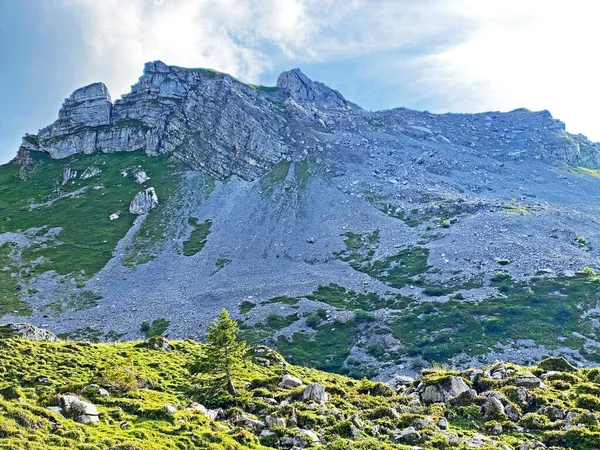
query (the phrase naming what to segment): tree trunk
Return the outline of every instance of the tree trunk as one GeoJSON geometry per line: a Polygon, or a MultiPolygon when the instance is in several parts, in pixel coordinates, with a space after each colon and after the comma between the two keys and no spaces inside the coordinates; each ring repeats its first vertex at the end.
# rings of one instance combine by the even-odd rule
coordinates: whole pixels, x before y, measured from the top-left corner
{"type": "Polygon", "coordinates": [[[231,379],[229,378],[228,380],[227,389],[230,395],[232,396],[236,396],[237,394],[237,392],[233,383],[231,379]]]}

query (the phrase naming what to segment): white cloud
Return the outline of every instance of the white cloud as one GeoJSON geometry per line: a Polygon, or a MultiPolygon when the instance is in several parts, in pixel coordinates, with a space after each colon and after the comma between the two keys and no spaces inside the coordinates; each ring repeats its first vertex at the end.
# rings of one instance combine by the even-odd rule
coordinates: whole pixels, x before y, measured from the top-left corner
{"type": "Polygon", "coordinates": [[[139,75],[144,62],[159,59],[169,64],[214,68],[254,82],[274,66],[296,66],[309,63],[334,64],[344,60],[386,53],[386,57],[360,69],[374,77],[368,89],[407,90],[398,83],[408,83],[421,108],[436,111],[460,111],[505,110],[523,106],[533,109],[549,109],[572,130],[580,131],[600,140],[600,124],[596,119],[595,105],[600,104],[599,65],[593,62],[595,46],[600,40],[600,28],[594,23],[600,12],[600,3],[586,0],[187,0],[62,0],[80,12],[84,39],[90,50],[89,58],[83,65],[86,77],[92,81],[100,78],[109,85],[114,97],[126,92],[139,75]],[[394,77],[399,70],[407,73],[394,77]]]}
{"type": "Polygon", "coordinates": [[[402,48],[456,27],[456,20],[442,20],[449,15],[445,10],[431,15],[428,6],[437,3],[430,0],[407,0],[403,2],[355,0],[348,2],[328,0],[166,0],[150,2],[143,0],[64,0],[66,4],[78,10],[84,30],[83,37],[91,52],[85,67],[87,77],[101,75],[115,94],[119,95],[128,91],[129,85],[139,76],[143,62],[160,59],[169,64],[210,67],[254,81],[275,63],[288,60],[291,65],[312,62],[333,61],[384,49],[402,48]]]}

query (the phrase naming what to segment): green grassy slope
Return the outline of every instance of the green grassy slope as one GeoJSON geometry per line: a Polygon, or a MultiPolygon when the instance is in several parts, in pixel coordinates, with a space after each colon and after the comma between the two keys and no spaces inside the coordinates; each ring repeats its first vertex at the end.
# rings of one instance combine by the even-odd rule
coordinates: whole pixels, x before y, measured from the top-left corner
{"type": "Polygon", "coordinates": [[[131,227],[136,217],[129,212],[129,205],[137,192],[149,186],[155,187],[160,204],[144,224],[127,255],[133,261],[149,251],[164,228],[159,220],[164,216],[160,212],[174,191],[177,181],[176,169],[163,157],[149,157],[141,150],[109,154],[77,155],[61,160],[53,160],[44,154],[32,152],[26,166],[14,161],[0,167],[0,233],[15,232],[25,233],[31,244],[22,248],[11,242],[0,245],[0,253],[4,265],[0,269],[0,315],[16,312],[23,315],[28,313],[28,306],[21,302],[21,292],[17,289],[18,280],[25,282],[48,271],[83,282],[103,268],[110,259],[117,244],[131,227]],[[142,185],[135,184],[131,171],[138,167],[144,169],[151,179],[142,185]],[[63,184],[63,171],[66,166],[79,173],[75,178],[63,184]],[[84,171],[92,166],[102,170],[99,174],[86,179],[80,178],[84,171]],[[108,219],[114,212],[121,216],[116,220],[108,219]]]}
{"type": "Polygon", "coordinates": [[[133,152],[122,152],[111,154],[78,155],[62,160],[53,160],[44,154],[32,153],[30,165],[24,171],[18,163],[12,162],[0,167],[0,233],[22,231],[35,229],[35,237],[45,237],[50,229],[59,227],[60,231],[56,237],[48,237],[46,245],[36,245],[22,253],[23,263],[30,263],[36,273],[53,270],[62,275],[78,273],[88,277],[99,271],[111,257],[116,244],[128,231],[136,216],[128,212],[129,204],[135,195],[146,185],[155,187],[160,201],[164,202],[174,180],[172,170],[163,157],[150,158],[141,149],[133,152]],[[134,183],[130,169],[141,166],[152,179],[142,186],[134,183]],[[66,166],[78,172],[78,177],[63,184],[63,170],[66,166]],[[80,175],[89,167],[98,167],[103,172],[90,178],[81,179],[80,175]],[[111,221],[108,217],[115,212],[120,212],[120,219],[111,221]],[[121,174],[123,169],[128,169],[128,177],[121,174]]]}
{"type": "Polygon", "coordinates": [[[204,388],[205,374],[191,375],[190,368],[204,350],[203,345],[190,341],[172,341],[170,350],[159,349],[144,343],[91,344],[86,342],[34,343],[0,332],[0,449],[110,449],[117,450],[286,448],[281,439],[298,435],[304,429],[315,430],[325,449],[372,449],[411,448],[396,442],[398,431],[413,425],[420,433],[414,444],[429,449],[469,448],[464,441],[479,432],[488,440],[486,450],[505,444],[512,448],[535,439],[560,448],[591,449],[600,447],[600,430],[596,414],[600,409],[600,369],[574,369],[563,361],[547,361],[529,370],[506,363],[504,369],[515,372],[503,380],[493,380],[484,374],[473,377],[473,371],[451,372],[440,368],[426,371],[413,385],[441,385],[452,376],[461,377],[479,393],[475,398],[461,402],[421,404],[407,391],[396,391],[385,385],[285,364],[279,355],[268,350],[247,356],[243,371],[236,380],[241,392],[236,400],[204,388]],[[56,405],[57,395],[74,393],[94,403],[100,412],[100,423],[84,425],[50,411],[47,406],[56,405]],[[285,370],[307,382],[317,382],[323,385],[331,398],[322,406],[302,400],[303,387],[284,389],[277,387],[285,370]],[[517,422],[502,416],[485,416],[480,407],[485,401],[484,390],[501,393],[520,415],[517,422]],[[266,432],[248,427],[236,420],[242,414],[264,423],[267,415],[286,419],[286,426],[277,425],[266,432]],[[198,411],[187,408],[193,400],[213,408],[223,408],[225,417],[212,421],[198,411]],[[517,379],[526,372],[545,377],[544,386],[519,390],[517,379]],[[102,396],[95,390],[83,390],[91,382],[108,389],[110,395],[102,396]],[[573,415],[572,419],[556,418],[556,410],[573,415]],[[449,421],[448,431],[438,427],[441,418],[449,421]],[[166,404],[175,406],[175,413],[165,411],[166,404]]]}

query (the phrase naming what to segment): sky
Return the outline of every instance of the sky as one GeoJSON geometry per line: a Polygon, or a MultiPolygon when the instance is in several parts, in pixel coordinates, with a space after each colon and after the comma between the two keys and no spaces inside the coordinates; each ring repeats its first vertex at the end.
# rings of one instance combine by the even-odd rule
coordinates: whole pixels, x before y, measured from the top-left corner
{"type": "Polygon", "coordinates": [[[521,107],[537,110],[546,109],[567,125],[567,130],[600,142],[600,64],[598,60],[600,2],[595,0],[0,0],[0,165],[14,157],[24,133],[34,133],[55,120],[63,100],[76,88],[101,80],[109,87],[113,100],[128,92],[141,74],[145,61],[161,60],[170,65],[212,68],[255,84],[274,85],[280,72],[299,66],[309,77],[339,90],[348,99],[371,111],[402,106],[436,113],[459,112],[506,111],[521,107]]]}

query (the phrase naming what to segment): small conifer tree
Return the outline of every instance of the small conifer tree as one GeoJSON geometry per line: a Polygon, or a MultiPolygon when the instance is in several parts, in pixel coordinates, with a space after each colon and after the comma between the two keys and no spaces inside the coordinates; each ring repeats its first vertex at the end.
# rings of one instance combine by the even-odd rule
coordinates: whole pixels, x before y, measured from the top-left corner
{"type": "Polygon", "coordinates": [[[214,381],[222,387],[225,387],[230,395],[235,396],[236,390],[233,382],[233,378],[240,370],[243,364],[243,359],[247,350],[247,346],[245,342],[238,339],[239,331],[237,321],[231,319],[227,310],[223,309],[216,319],[207,327],[206,336],[206,343],[205,358],[201,361],[199,366],[203,372],[214,376],[214,381]]]}

